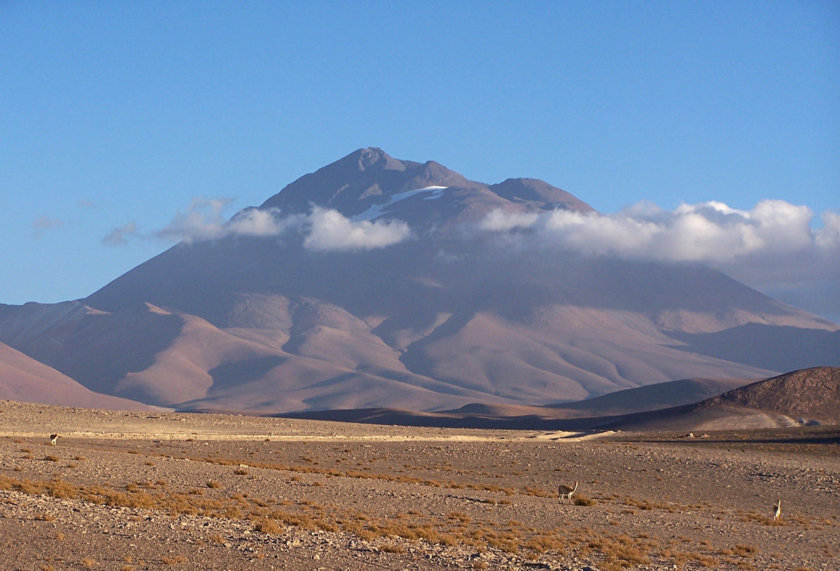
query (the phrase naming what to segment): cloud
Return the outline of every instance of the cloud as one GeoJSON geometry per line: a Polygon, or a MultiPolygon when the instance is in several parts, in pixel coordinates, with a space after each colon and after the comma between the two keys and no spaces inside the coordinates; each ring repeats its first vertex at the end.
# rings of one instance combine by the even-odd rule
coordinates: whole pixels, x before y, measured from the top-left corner
{"type": "Polygon", "coordinates": [[[478,224],[482,230],[495,231],[507,231],[519,228],[527,228],[532,226],[538,221],[539,214],[531,212],[526,213],[520,212],[505,212],[501,210],[493,210],[478,224]]]}
{"type": "Polygon", "coordinates": [[[224,229],[226,234],[250,236],[260,236],[265,237],[278,235],[289,228],[298,226],[303,222],[303,217],[295,215],[282,218],[278,209],[261,210],[256,208],[248,208],[236,214],[226,225],[224,229]]]}
{"type": "Polygon", "coordinates": [[[684,204],[672,211],[666,211],[650,203],[641,203],[615,214],[582,213],[568,210],[557,210],[539,215],[530,220],[521,215],[494,211],[478,225],[481,229],[509,237],[515,235],[520,246],[558,247],[587,255],[671,262],[695,262],[710,265],[751,286],[787,301],[809,298],[805,291],[821,292],[808,309],[825,314],[840,315],[840,236],[840,212],[823,212],[821,229],[814,226],[815,215],[810,208],[778,200],[764,200],[748,211],[731,208],[724,203],[714,201],[691,205],[684,204]]]}
{"type": "MultiPolygon", "coordinates": [[[[247,208],[237,213],[228,221],[224,222],[223,213],[230,203],[230,199],[215,199],[195,198],[186,213],[178,212],[167,226],[154,234],[160,239],[190,242],[234,236],[267,237],[278,236],[290,230],[298,230],[303,237],[303,243],[306,248],[315,251],[349,251],[382,248],[395,244],[409,237],[411,233],[409,226],[401,220],[374,221],[352,221],[335,210],[314,207],[309,215],[299,214],[285,216],[277,209],[247,208]]],[[[128,234],[117,229],[103,239],[108,243],[119,244],[128,234]]]]}
{"type": "Polygon", "coordinates": [[[370,221],[353,221],[344,217],[339,211],[315,207],[309,218],[310,229],[304,241],[304,246],[311,250],[322,251],[338,251],[363,250],[381,248],[396,244],[408,238],[411,233],[408,224],[400,220],[370,221]]]}
{"type": "Polygon", "coordinates": [[[226,233],[222,216],[223,211],[233,200],[226,198],[213,198],[209,199],[199,197],[192,200],[189,209],[186,213],[178,212],[166,227],[157,232],[157,237],[168,240],[182,240],[186,242],[217,238],[222,236],[226,233]]]}
{"type": "Polygon", "coordinates": [[[46,232],[46,231],[62,227],[64,224],[62,220],[45,216],[43,216],[34,220],[32,225],[34,230],[34,235],[39,238],[43,236],[46,232]]]}
{"type": "Polygon", "coordinates": [[[822,214],[822,218],[824,226],[822,230],[816,235],[816,244],[821,248],[827,250],[833,250],[840,249],[840,213],[828,211],[822,214]]]}
{"type": "Polygon", "coordinates": [[[125,245],[131,237],[144,239],[155,238],[171,241],[182,241],[189,242],[220,238],[231,235],[254,236],[276,236],[291,226],[300,224],[299,220],[293,216],[281,218],[277,209],[261,210],[254,208],[248,208],[241,211],[226,222],[223,214],[233,200],[225,198],[193,198],[187,212],[178,212],[167,226],[151,235],[141,235],[134,221],[114,229],[101,239],[103,243],[111,245],[125,245]]]}
{"type": "Polygon", "coordinates": [[[840,215],[830,212],[823,214],[824,228],[819,230],[812,229],[813,213],[807,206],[799,206],[778,200],[764,200],[749,211],[736,210],[721,202],[708,202],[695,205],[683,204],[670,213],[648,203],[635,205],[617,214],[584,213],[568,210],[560,210],[529,216],[497,210],[489,214],[479,225],[481,229],[491,231],[507,231],[516,228],[528,228],[544,243],[562,246],[585,254],[671,261],[691,261],[727,263],[758,255],[778,256],[818,249],[836,249],[840,243],[840,215]]]}
{"type": "Polygon", "coordinates": [[[102,238],[102,242],[108,245],[115,246],[122,246],[127,244],[129,238],[138,236],[138,228],[134,222],[128,222],[122,226],[114,229],[102,238]]]}
{"type": "Polygon", "coordinates": [[[256,208],[247,208],[236,213],[229,221],[225,222],[223,213],[233,200],[226,198],[194,198],[190,204],[190,208],[186,213],[178,212],[169,224],[157,233],[157,237],[169,240],[181,240],[188,242],[221,238],[228,236],[278,236],[290,228],[300,226],[302,218],[297,215],[282,217],[279,210],[274,208],[263,210],[256,208]]]}
{"type": "Polygon", "coordinates": [[[229,221],[225,221],[223,214],[232,202],[230,198],[193,198],[187,213],[178,212],[167,226],[156,233],[156,237],[167,240],[180,240],[189,242],[220,238],[233,235],[250,236],[277,236],[291,226],[300,222],[295,217],[281,218],[278,209],[261,210],[256,208],[247,208],[237,213],[229,221]]]}

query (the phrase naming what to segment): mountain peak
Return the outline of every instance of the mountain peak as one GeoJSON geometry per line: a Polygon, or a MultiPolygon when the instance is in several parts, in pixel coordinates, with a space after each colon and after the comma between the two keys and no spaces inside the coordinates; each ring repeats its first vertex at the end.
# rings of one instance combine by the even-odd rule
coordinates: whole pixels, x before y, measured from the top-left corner
{"type": "Polygon", "coordinates": [[[346,216],[352,216],[364,211],[374,204],[385,202],[391,195],[428,186],[465,187],[474,185],[461,175],[432,160],[424,163],[395,159],[378,147],[361,148],[314,172],[301,177],[264,202],[260,208],[278,208],[287,213],[307,212],[313,204],[323,207],[336,209],[346,216]]]}
{"type": "Polygon", "coordinates": [[[405,166],[402,162],[395,159],[386,153],[382,149],[374,147],[359,149],[350,155],[350,156],[356,159],[356,163],[360,171],[381,169],[379,170],[404,170],[405,166]]]}
{"type": "Polygon", "coordinates": [[[502,182],[487,187],[492,191],[503,198],[512,202],[532,204],[542,209],[553,209],[559,207],[569,210],[584,212],[594,212],[593,208],[573,195],[542,180],[529,178],[510,178],[502,182]]]}
{"type": "MultiPolygon", "coordinates": [[[[468,403],[536,405],[602,394],[610,390],[682,378],[760,378],[803,360],[835,364],[839,331],[832,325],[779,303],[705,266],[629,260],[573,253],[541,231],[495,232],[480,225],[492,212],[531,214],[565,208],[588,209],[568,193],[536,179],[509,179],[493,186],[472,181],[438,163],[397,160],[378,148],[363,148],[294,181],[264,204],[281,212],[245,212],[240,220],[249,229],[263,229],[266,218],[278,222],[264,234],[233,231],[220,237],[177,245],[124,274],[84,300],[49,306],[0,307],[0,341],[95,391],[181,409],[219,409],[271,412],[387,406],[420,410],[453,409],[468,403]],[[312,216],[313,205],[339,212],[312,216]]],[[[816,405],[837,392],[836,383],[808,398],[809,408],[797,413],[811,419],[837,418],[836,409],[817,410],[816,405]]],[[[22,357],[0,350],[0,396],[3,388],[3,359],[22,357]]],[[[801,404],[795,385],[782,392],[801,404]]],[[[757,393],[749,398],[763,406],[770,398],[757,393]]]]}
{"type": "Polygon", "coordinates": [[[406,162],[394,158],[378,147],[359,148],[358,149],[328,166],[341,171],[347,174],[354,172],[379,171],[387,170],[404,171],[406,168],[406,162]]]}

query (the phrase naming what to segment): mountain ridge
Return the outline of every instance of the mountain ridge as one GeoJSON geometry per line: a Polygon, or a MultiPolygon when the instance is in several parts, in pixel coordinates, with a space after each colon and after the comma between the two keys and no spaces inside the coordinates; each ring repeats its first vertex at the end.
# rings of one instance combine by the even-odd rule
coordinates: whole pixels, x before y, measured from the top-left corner
{"type": "Polygon", "coordinates": [[[423,163],[395,159],[380,149],[375,147],[359,149],[337,161],[299,178],[262,203],[259,208],[263,210],[276,208],[284,212],[299,213],[308,211],[312,203],[328,208],[334,208],[346,216],[353,216],[362,212],[382,197],[434,185],[462,187],[467,188],[478,185],[434,161],[423,163]]]}
{"type": "Polygon", "coordinates": [[[398,407],[434,411],[475,403],[530,406],[602,395],[613,391],[684,378],[767,378],[798,359],[796,341],[819,337],[824,345],[812,358],[827,358],[823,365],[840,365],[840,327],[767,297],[715,270],[696,264],[644,262],[585,256],[555,247],[526,248],[516,240],[528,231],[516,231],[508,241],[481,226],[494,211],[526,216],[559,209],[585,214],[594,210],[575,196],[537,179],[509,179],[494,185],[475,182],[435,162],[401,161],[377,148],[360,149],[289,184],[255,208],[245,209],[231,219],[237,223],[258,222],[265,233],[236,232],[237,224],[211,239],[182,242],[132,269],[82,300],[49,305],[0,306],[0,340],[96,391],[168,407],[275,412],[347,408],[398,407]],[[742,343],[743,351],[720,352],[726,340],[748,325],[762,326],[764,347],[742,343]],[[315,233],[323,238],[313,247],[315,233]]]}

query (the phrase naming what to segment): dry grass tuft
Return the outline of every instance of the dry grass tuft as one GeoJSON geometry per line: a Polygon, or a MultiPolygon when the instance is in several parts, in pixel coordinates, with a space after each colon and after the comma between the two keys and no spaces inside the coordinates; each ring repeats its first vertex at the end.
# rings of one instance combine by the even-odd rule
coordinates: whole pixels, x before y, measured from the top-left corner
{"type": "Polygon", "coordinates": [[[283,529],[274,519],[263,518],[255,522],[254,530],[266,534],[274,534],[274,535],[282,533],[283,529]]]}
{"type": "Polygon", "coordinates": [[[379,551],[389,553],[403,553],[405,550],[403,546],[398,544],[389,543],[379,546],[379,551]]]}
{"type": "Polygon", "coordinates": [[[40,521],[53,521],[56,519],[54,515],[49,513],[45,513],[43,514],[39,514],[34,517],[35,520],[40,521]]]}
{"type": "Polygon", "coordinates": [[[46,492],[53,497],[58,498],[72,499],[77,497],[77,487],[63,480],[54,480],[46,484],[46,492]]]}

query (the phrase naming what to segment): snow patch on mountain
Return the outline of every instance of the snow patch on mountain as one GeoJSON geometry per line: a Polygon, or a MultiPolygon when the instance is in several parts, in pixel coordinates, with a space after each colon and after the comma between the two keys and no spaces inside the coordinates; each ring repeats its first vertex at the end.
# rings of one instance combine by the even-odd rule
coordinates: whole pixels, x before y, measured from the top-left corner
{"type": "Polygon", "coordinates": [[[360,214],[353,217],[353,221],[371,221],[386,213],[386,210],[390,209],[397,203],[417,195],[425,193],[422,199],[429,200],[440,198],[448,187],[444,186],[429,186],[418,189],[415,189],[394,194],[390,196],[387,202],[380,204],[375,204],[360,214]]]}

